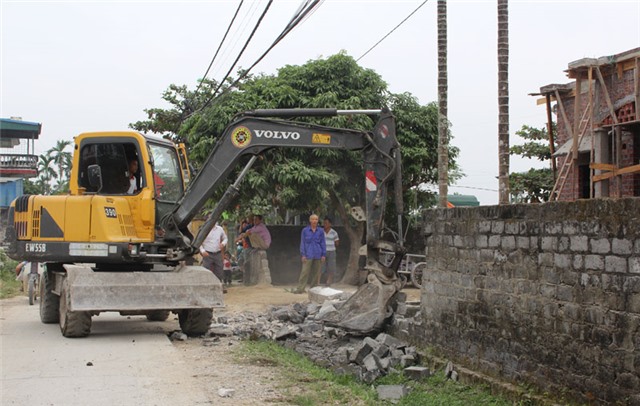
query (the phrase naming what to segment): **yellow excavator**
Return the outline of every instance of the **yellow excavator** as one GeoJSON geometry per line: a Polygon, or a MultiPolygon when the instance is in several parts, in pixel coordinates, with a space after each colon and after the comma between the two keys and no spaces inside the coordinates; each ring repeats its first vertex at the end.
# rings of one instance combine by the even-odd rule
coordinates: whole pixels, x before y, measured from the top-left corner
{"type": "MultiPolygon", "coordinates": [[[[366,189],[366,210],[353,209],[354,216],[367,223],[366,246],[368,279],[328,323],[355,332],[366,333],[379,329],[390,315],[390,300],[403,284],[396,271],[405,252],[402,243],[382,241],[383,217],[388,185],[395,182],[396,207],[402,212],[400,153],[394,117],[389,110],[277,109],[245,112],[237,115],[224,131],[197,175],[192,180],[184,145],[132,131],[83,133],[75,137],[69,195],[54,196],[23,195],[11,203],[5,241],[9,244],[7,254],[14,259],[42,262],[47,265],[41,281],[40,317],[43,323],[59,323],[64,337],[83,337],[90,333],[92,316],[106,311],[146,315],[149,320],[166,320],[170,312],[177,313],[181,329],[190,337],[205,334],[211,322],[214,308],[223,306],[221,283],[211,272],[200,266],[187,265],[223,212],[239,194],[242,179],[260,154],[273,148],[323,148],[362,151],[366,189]],[[325,117],[356,114],[375,116],[378,122],[371,132],[314,125],[292,119],[305,116],[325,117]],[[194,236],[188,226],[217,188],[226,183],[232,171],[239,164],[245,165],[215,206],[211,215],[194,236]],[[395,252],[395,259],[386,267],[379,258],[380,250],[395,252]]],[[[398,213],[398,228],[403,223],[398,213]]]]}

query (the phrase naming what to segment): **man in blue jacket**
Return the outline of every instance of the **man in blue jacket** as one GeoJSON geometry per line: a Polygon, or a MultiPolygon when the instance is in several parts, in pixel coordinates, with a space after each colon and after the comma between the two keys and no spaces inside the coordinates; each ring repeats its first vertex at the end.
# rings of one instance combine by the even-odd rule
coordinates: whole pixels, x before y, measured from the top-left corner
{"type": "Polygon", "coordinates": [[[302,262],[302,268],[298,286],[294,293],[304,293],[307,282],[310,277],[310,286],[312,287],[318,284],[318,278],[322,264],[325,260],[326,254],[326,246],[324,230],[318,226],[318,222],[319,218],[316,214],[312,214],[309,218],[309,225],[304,228],[301,233],[300,251],[302,262]]]}

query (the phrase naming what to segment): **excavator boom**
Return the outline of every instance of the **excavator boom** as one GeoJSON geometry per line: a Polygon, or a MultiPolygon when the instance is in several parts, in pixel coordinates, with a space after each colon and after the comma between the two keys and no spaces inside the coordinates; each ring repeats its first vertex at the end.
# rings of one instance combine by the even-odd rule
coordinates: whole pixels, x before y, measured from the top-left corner
{"type": "MultiPolygon", "coordinates": [[[[243,176],[253,163],[256,156],[271,148],[324,148],[362,151],[364,164],[366,211],[362,220],[366,222],[366,243],[367,261],[366,268],[370,273],[367,284],[362,286],[328,323],[356,332],[365,333],[379,329],[390,314],[389,307],[390,298],[401,288],[401,281],[397,276],[397,271],[405,251],[401,244],[381,240],[385,204],[389,185],[395,182],[396,206],[402,211],[400,160],[400,147],[396,135],[395,117],[387,110],[340,111],[333,109],[289,109],[285,110],[258,110],[244,113],[228,126],[197,176],[172,214],[166,218],[163,226],[171,238],[181,239],[187,234],[186,226],[199,211],[214,189],[226,179],[241,157],[248,155],[253,156],[234,184],[229,187],[191,243],[192,249],[198,248],[226,208],[239,193],[239,186],[243,176]],[[277,119],[272,117],[335,116],[341,114],[378,114],[379,118],[373,130],[368,132],[320,126],[296,121],[277,119]],[[381,248],[397,254],[389,267],[380,261],[379,255],[381,248]]],[[[185,247],[191,239],[184,239],[185,247]]]]}

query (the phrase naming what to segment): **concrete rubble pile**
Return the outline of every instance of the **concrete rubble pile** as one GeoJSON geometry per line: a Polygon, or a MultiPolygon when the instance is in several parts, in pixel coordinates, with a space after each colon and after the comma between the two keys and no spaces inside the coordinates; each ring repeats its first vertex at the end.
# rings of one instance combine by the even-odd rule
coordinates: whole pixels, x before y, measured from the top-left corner
{"type": "MultiPolygon", "coordinates": [[[[430,374],[427,368],[413,367],[419,363],[419,356],[415,347],[407,344],[386,333],[380,333],[371,337],[354,336],[339,328],[324,325],[321,321],[327,314],[336,311],[349,296],[344,293],[327,288],[314,288],[309,293],[310,302],[272,308],[267,314],[244,313],[228,317],[218,317],[215,324],[211,325],[203,344],[210,345],[221,337],[231,337],[256,340],[264,339],[277,341],[286,347],[304,355],[319,365],[332,369],[338,373],[350,374],[367,383],[371,383],[377,378],[392,372],[403,372],[417,379],[424,378],[430,374]]],[[[399,295],[402,302],[405,296],[399,295]]]]}

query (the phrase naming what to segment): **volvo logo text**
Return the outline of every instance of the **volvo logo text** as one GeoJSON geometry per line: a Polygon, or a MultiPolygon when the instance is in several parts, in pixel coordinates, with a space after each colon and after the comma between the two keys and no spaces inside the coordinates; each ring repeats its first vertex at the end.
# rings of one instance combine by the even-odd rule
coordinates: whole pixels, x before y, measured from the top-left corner
{"type": "Polygon", "coordinates": [[[258,138],[262,138],[262,137],[270,139],[287,139],[298,140],[300,137],[300,133],[296,132],[281,131],[261,130],[255,130],[254,132],[258,138]]]}

